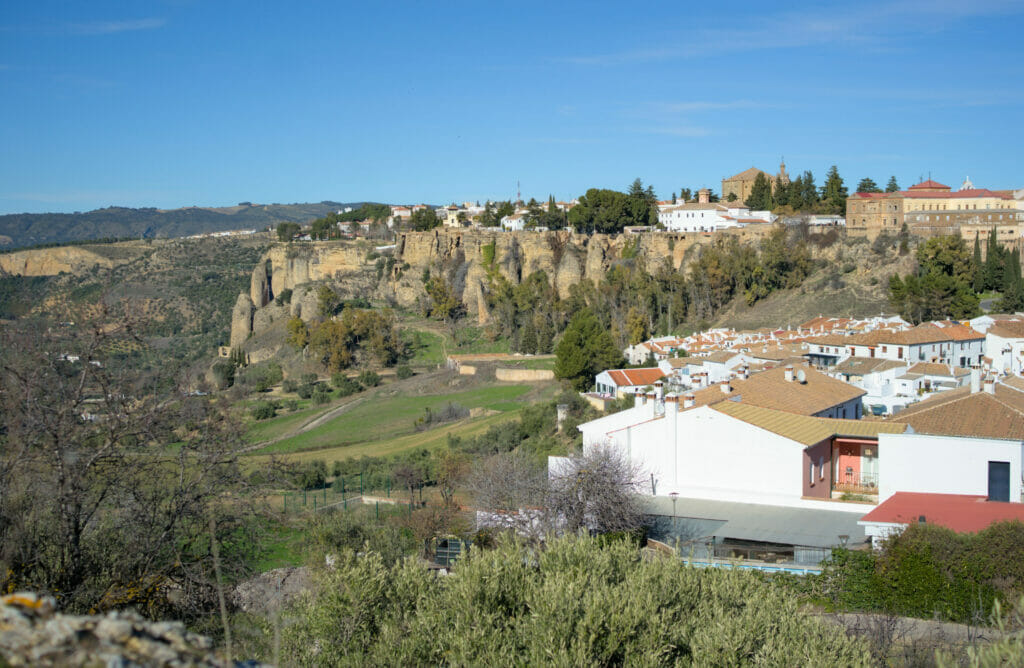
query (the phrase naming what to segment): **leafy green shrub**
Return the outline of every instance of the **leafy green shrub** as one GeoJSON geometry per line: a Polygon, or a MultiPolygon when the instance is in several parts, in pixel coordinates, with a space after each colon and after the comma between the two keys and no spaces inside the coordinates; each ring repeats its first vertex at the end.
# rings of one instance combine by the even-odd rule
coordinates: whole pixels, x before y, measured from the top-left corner
{"type": "Polygon", "coordinates": [[[279,364],[275,362],[268,362],[247,367],[242,375],[242,380],[243,384],[259,392],[263,392],[269,389],[274,385],[282,381],[283,377],[283,371],[279,364]]]}
{"type": "Polygon", "coordinates": [[[259,420],[269,419],[275,417],[276,413],[274,405],[269,402],[257,402],[252,408],[250,412],[254,419],[259,420]]]}
{"type": "Polygon", "coordinates": [[[321,460],[312,460],[303,466],[296,472],[295,479],[298,486],[303,489],[321,489],[326,485],[327,469],[325,461],[321,460]]]}
{"type": "Polygon", "coordinates": [[[228,361],[220,360],[213,364],[212,369],[216,389],[221,390],[227,389],[233,385],[235,377],[235,365],[228,361]]]}
{"type": "Polygon", "coordinates": [[[285,379],[282,384],[282,391],[286,393],[295,393],[299,384],[293,379],[285,379]]]}
{"type": "Polygon", "coordinates": [[[311,385],[317,383],[318,379],[318,375],[315,373],[309,372],[311,373],[305,373],[301,375],[301,383],[311,385]]]}
{"type": "Polygon", "coordinates": [[[414,373],[411,367],[407,365],[399,365],[396,369],[396,377],[400,380],[408,379],[414,375],[414,373]]]}
{"type": "Polygon", "coordinates": [[[298,410],[299,405],[298,400],[292,399],[287,401],[285,405],[290,412],[294,412],[298,410]]]}
{"type": "Polygon", "coordinates": [[[373,371],[367,370],[361,373],[358,377],[358,383],[364,387],[376,387],[381,381],[380,375],[373,371]]]}
{"type": "Polygon", "coordinates": [[[275,303],[279,306],[286,304],[290,304],[293,293],[292,289],[285,289],[275,297],[275,303]]]}
{"type": "Polygon", "coordinates": [[[299,665],[824,665],[870,666],[868,647],[836,625],[803,612],[796,597],[770,585],[758,574],[738,570],[683,568],[673,559],[642,559],[631,541],[611,541],[604,545],[591,538],[574,536],[550,541],[541,549],[529,547],[506,534],[500,537],[494,550],[473,550],[471,558],[459,561],[451,576],[439,579],[422,566],[371,551],[362,556],[364,530],[336,518],[322,533],[332,538],[334,566],[317,571],[317,587],[287,611],[283,631],[283,651],[299,665]]]}
{"type": "Polygon", "coordinates": [[[305,383],[297,387],[296,391],[299,397],[303,399],[310,399],[315,391],[315,387],[313,384],[305,383]]]}
{"type": "Polygon", "coordinates": [[[363,389],[357,381],[340,374],[336,374],[339,378],[336,379],[332,377],[332,382],[337,390],[339,397],[349,396],[362,390],[363,389]]]}
{"type": "Polygon", "coordinates": [[[316,405],[323,405],[329,402],[331,398],[330,392],[326,390],[326,388],[319,386],[313,393],[311,396],[312,402],[316,405]]]}

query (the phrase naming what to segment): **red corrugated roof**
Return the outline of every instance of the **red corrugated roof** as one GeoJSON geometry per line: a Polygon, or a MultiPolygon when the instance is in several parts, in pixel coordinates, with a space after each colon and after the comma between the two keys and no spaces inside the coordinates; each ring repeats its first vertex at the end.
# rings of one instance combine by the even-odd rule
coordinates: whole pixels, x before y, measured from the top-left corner
{"type": "Polygon", "coordinates": [[[998,521],[1013,520],[1024,521],[1024,504],[989,501],[984,496],[898,492],[862,518],[860,522],[907,524],[916,523],[923,514],[927,523],[946,527],[958,532],[977,532],[998,521]]]}

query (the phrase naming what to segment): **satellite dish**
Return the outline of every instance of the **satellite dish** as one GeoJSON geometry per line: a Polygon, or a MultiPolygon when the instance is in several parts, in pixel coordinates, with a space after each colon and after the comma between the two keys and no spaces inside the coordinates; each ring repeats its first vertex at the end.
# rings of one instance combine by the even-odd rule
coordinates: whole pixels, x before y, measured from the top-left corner
{"type": "Polygon", "coordinates": [[[796,377],[797,381],[802,384],[807,382],[806,381],[806,376],[805,371],[801,369],[797,371],[796,377]]]}

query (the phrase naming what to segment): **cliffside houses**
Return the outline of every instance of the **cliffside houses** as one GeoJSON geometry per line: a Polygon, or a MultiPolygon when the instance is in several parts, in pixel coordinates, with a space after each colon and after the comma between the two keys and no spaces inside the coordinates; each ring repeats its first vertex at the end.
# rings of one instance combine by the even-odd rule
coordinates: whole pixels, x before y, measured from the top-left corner
{"type": "Polygon", "coordinates": [[[667,230],[673,232],[712,232],[724,229],[739,227],[749,224],[773,223],[776,217],[769,211],[752,211],[740,201],[726,203],[720,202],[714,203],[710,201],[710,190],[700,189],[696,202],[658,202],[658,222],[667,230]]]}

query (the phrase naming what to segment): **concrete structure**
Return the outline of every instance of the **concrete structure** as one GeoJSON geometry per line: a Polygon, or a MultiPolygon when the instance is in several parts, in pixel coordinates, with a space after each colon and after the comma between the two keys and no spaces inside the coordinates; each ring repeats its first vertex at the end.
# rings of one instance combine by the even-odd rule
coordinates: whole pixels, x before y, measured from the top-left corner
{"type": "Polygon", "coordinates": [[[897,408],[918,400],[916,396],[906,396],[899,393],[896,378],[906,372],[910,363],[876,358],[849,357],[834,368],[831,374],[867,392],[862,399],[865,412],[877,415],[890,414],[897,408]]]}

